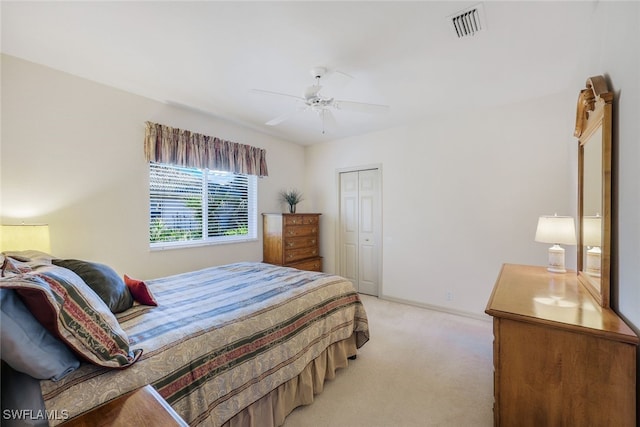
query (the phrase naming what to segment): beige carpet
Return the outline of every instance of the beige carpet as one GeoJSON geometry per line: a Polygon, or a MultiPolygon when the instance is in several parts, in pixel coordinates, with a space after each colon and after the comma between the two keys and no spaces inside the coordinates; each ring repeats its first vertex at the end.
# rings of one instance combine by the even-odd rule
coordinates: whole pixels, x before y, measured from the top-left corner
{"type": "Polygon", "coordinates": [[[326,382],[323,393],[316,396],[313,404],[295,409],[286,419],[284,427],[359,427],[466,426],[492,426],[493,385],[492,322],[473,319],[382,300],[364,295],[362,299],[368,314],[372,339],[359,351],[358,359],[350,362],[349,367],[338,371],[335,379],[326,382]]]}

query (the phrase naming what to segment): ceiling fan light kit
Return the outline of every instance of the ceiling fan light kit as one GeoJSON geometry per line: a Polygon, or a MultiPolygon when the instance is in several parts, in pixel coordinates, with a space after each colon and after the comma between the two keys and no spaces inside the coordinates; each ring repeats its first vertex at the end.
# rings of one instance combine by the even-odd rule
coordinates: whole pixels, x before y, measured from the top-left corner
{"type": "Polygon", "coordinates": [[[264,123],[269,126],[275,126],[291,118],[301,112],[309,110],[316,112],[322,121],[322,133],[325,134],[325,124],[332,128],[335,124],[335,118],[331,110],[346,110],[364,113],[379,113],[388,111],[389,106],[385,105],[365,103],[353,101],[336,100],[332,97],[325,97],[319,93],[324,88],[320,83],[321,78],[331,75],[335,75],[344,80],[354,78],[347,74],[336,70],[330,71],[325,67],[318,66],[311,69],[310,74],[316,81],[314,84],[306,88],[302,97],[285,93],[276,92],[259,89],[252,89],[255,93],[287,97],[295,99],[302,104],[295,110],[285,113],[264,123]]]}

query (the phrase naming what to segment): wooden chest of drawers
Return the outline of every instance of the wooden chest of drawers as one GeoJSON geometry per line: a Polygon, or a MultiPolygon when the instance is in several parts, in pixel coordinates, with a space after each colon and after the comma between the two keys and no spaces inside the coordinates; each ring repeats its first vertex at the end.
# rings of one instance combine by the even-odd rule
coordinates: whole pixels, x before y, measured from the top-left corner
{"type": "Polygon", "coordinates": [[[636,427],[636,356],[638,337],[613,310],[601,307],[578,281],[576,272],[550,273],[543,267],[504,264],[486,310],[494,319],[494,425],[528,427],[551,426],[636,427]]]}
{"type": "Polygon", "coordinates": [[[313,271],[322,271],[322,259],[319,254],[319,213],[294,214],[278,213],[263,213],[263,262],[313,271]]]}

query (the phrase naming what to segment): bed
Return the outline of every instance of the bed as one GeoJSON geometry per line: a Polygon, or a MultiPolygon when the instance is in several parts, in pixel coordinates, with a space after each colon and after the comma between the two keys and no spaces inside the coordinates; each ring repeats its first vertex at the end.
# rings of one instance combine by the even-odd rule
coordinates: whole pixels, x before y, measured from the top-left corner
{"type": "MultiPolygon", "coordinates": [[[[56,381],[42,379],[39,383],[46,411],[72,418],[147,384],[151,384],[188,424],[201,426],[279,426],[295,407],[311,403],[314,395],[322,391],[324,380],[333,377],[337,368],[347,367],[348,361],[369,338],[367,316],[359,297],[352,284],[342,277],[261,263],[242,262],[146,281],[145,285],[158,306],[138,304],[114,315],[117,323],[112,326],[127,335],[129,347],[118,361],[88,363],[84,356],[79,367],[56,381]]],[[[36,316],[26,291],[16,285],[17,277],[34,273],[19,271],[10,278],[0,279],[1,286],[16,291],[36,316]]],[[[64,281],[68,273],[61,266],[39,266],[35,270],[64,281]]],[[[49,425],[59,424],[63,419],[49,419],[49,425]]],[[[74,341],[66,340],[70,348],[76,350],[74,341]]]]}

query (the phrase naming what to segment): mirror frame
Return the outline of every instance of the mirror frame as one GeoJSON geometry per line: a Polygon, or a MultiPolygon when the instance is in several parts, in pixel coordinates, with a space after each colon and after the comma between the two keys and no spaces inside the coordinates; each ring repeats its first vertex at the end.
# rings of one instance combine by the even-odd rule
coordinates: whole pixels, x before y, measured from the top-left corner
{"type": "Polygon", "coordinates": [[[613,93],[609,91],[605,78],[601,76],[594,76],[586,80],[586,88],[579,93],[576,120],[576,126],[574,134],[578,139],[579,144],[578,159],[578,215],[577,268],[579,281],[586,288],[602,307],[610,307],[610,271],[611,249],[611,176],[612,142],[612,113],[613,93]],[[584,146],[600,127],[602,131],[602,198],[601,202],[602,210],[602,246],[600,287],[593,278],[584,272],[583,219],[583,206],[585,190],[584,185],[584,146]]]}

